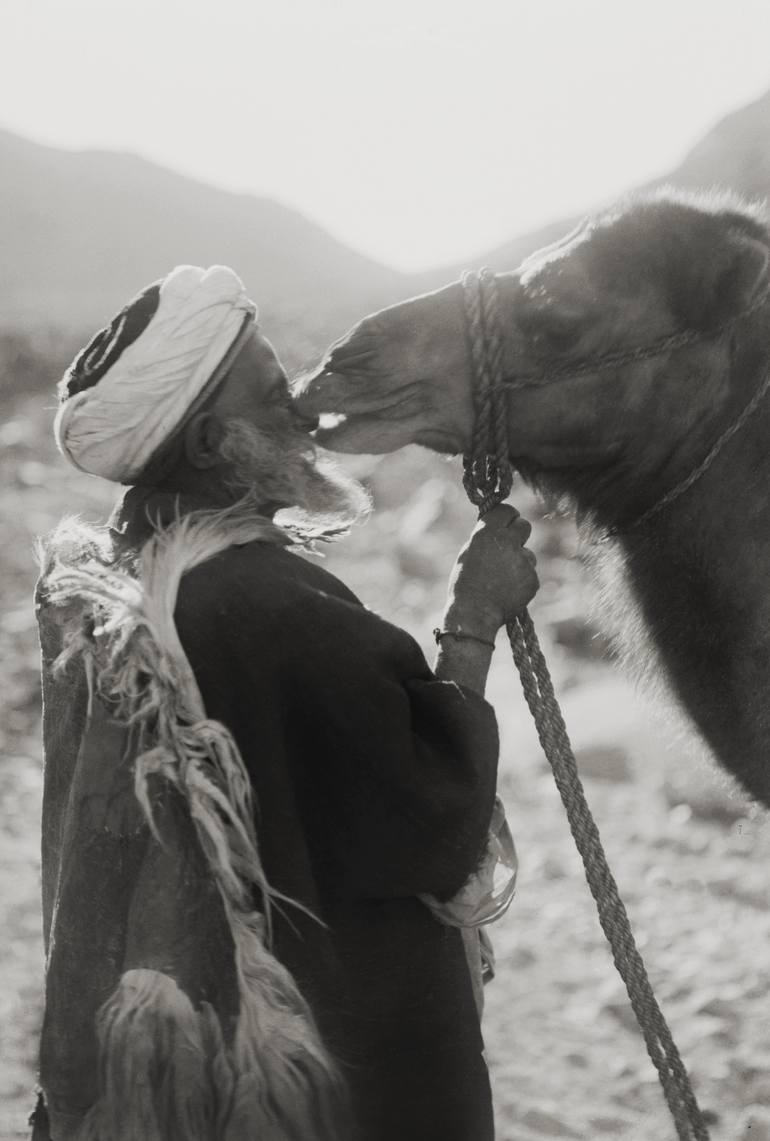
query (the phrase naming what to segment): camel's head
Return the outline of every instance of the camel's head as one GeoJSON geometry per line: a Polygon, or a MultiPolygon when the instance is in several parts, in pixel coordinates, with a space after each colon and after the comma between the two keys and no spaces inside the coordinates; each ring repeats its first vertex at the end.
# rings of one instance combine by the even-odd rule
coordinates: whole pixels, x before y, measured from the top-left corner
{"type": "Polygon", "coordinates": [[[297,399],[301,407],[344,416],[345,420],[333,429],[319,429],[316,438],[326,446],[346,452],[388,453],[413,442],[444,452],[460,452],[464,448],[473,414],[461,286],[456,282],[436,292],[419,296],[368,316],[330,348],[320,370],[311,379],[297,399]]]}
{"type": "MultiPolygon", "coordinates": [[[[581,225],[561,241],[531,256],[513,273],[497,275],[505,330],[505,373],[509,380],[509,433],[512,457],[534,470],[597,467],[629,449],[630,436],[688,438],[716,410],[729,403],[728,380],[716,360],[727,363],[731,338],[713,335],[746,310],[767,286],[770,237],[758,211],[731,200],[662,191],[632,200],[581,225]],[[585,363],[656,341],[685,329],[698,336],[689,350],[593,371],[585,363]]],[[[445,452],[468,449],[473,428],[470,359],[460,286],[455,284],[369,316],[336,345],[302,397],[311,412],[342,413],[347,419],[321,434],[322,443],[338,450],[384,452],[415,441],[445,452]]]]}

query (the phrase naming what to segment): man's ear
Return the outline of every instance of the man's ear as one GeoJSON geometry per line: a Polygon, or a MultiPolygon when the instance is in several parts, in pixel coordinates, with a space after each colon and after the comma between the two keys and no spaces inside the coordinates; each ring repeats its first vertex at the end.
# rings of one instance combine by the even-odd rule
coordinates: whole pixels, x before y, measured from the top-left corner
{"type": "Polygon", "coordinates": [[[222,438],[222,426],[217,417],[211,412],[200,412],[192,417],[184,429],[184,451],[187,462],[193,467],[199,470],[205,470],[216,466],[222,459],[218,448],[222,438]]]}

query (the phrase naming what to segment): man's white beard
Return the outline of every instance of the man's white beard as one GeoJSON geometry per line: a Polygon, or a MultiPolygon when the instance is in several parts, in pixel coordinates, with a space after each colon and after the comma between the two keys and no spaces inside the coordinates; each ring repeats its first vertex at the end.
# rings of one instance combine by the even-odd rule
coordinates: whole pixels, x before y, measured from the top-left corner
{"type": "Polygon", "coordinates": [[[305,434],[291,431],[281,434],[258,428],[246,420],[236,419],[227,422],[219,450],[228,467],[225,482],[232,494],[263,513],[281,512],[281,521],[291,528],[310,535],[344,531],[367,515],[371,509],[371,500],[364,487],[345,472],[329,455],[322,452],[305,434]]]}

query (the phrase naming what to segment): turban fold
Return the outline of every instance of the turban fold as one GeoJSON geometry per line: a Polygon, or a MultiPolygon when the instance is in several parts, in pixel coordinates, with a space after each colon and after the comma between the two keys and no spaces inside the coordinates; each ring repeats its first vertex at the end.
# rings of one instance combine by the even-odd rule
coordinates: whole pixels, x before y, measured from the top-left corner
{"type": "Polygon", "coordinates": [[[256,306],[249,300],[239,277],[229,267],[215,266],[208,269],[180,265],[161,282],[147,288],[96,335],[70,366],[61,382],[64,398],[53,427],[58,445],[64,456],[78,469],[121,483],[133,483],[144,468],[221,379],[249,332],[256,315],[256,306]]]}

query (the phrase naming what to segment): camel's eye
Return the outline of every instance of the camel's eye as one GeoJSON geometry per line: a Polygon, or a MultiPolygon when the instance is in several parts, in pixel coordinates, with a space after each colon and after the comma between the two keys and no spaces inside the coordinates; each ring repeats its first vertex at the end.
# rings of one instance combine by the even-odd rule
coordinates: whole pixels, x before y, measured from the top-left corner
{"type": "Polygon", "coordinates": [[[567,327],[559,327],[547,329],[543,335],[543,341],[548,350],[555,355],[559,355],[567,353],[574,347],[578,337],[578,328],[574,325],[567,327]]]}
{"type": "Polygon", "coordinates": [[[541,318],[532,326],[531,333],[532,345],[538,355],[547,357],[564,355],[574,350],[580,338],[580,321],[574,314],[563,314],[554,310],[542,314],[541,318]]]}

